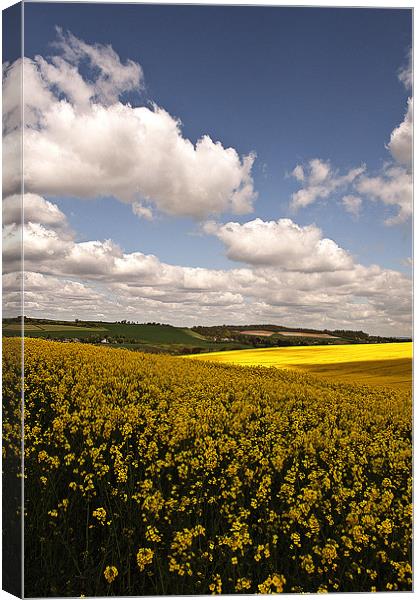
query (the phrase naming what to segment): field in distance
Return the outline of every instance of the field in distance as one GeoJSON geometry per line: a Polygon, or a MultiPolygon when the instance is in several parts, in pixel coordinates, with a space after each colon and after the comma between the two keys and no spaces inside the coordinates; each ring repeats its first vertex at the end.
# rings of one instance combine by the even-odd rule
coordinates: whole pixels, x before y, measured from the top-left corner
{"type": "MultiPolygon", "coordinates": [[[[101,343],[113,344],[112,346],[148,352],[177,354],[195,352],[208,352],[212,350],[237,349],[248,348],[248,345],[236,340],[214,341],[189,328],[176,327],[167,324],[153,323],[105,322],[100,321],[92,322],[80,322],[42,320],[31,319],[24,322],[24,336],[65,341],[79,341],[96,344],[101,343]]],[[[3,324],[3,337],[15,337],[21,335],[21,323],[15,319],[11,320],[4,319],[3,324]]]]}
{"type": "MultiPolygon", "coordinates": [[[[326,330],[320,331],[311,329],[287,328],[278,325],[258,324],[238,326],[227,325],[183,327],[154,322],[142,323],[123,320],[114,322],[102,321],[66,321],[25,317],[23,336],[57,340],[64,342],[83,342],[93,344],[109,344],[116,347],[138,351],[179,355],[260,348],[331,345],[388,343],[402,341],[400,338],[386,338],[379,336],[373,336],[361,331],[339,330],[330,331],[326,330]]],[[[3,319],[3,337],[14,337],[22,335],[20,319],[15,317],[3,319]]]]}
{"type": "Polygon", "coordinates": [[[321,339],[339,339],[338,336],[331,335],[326,333],[317,332],[313,333],[298,331],[281,331],[279,332],[263,330],[243,330],[238,332],[243,335],[270,337],[275,336],[312,338],[321,339]]]}
{"type": "MultiPolygon", "coordinates": [[[[48,334],[52,332],[57,333],[82,333],[87,331],[90,332],[105,332],[108,330],[103,327],[93,327],[58,324],[45,324],[25,323],[25,332],[39,332],[40,335],[44,333],[48,334]]],[[[21,323],[7,323],[3,325],[3,332],[7,333],[10,332],[21,332],[21,323]]]]}
{"type": "Polygon", "coordinates": [[[367,344],[344,345],[338,346],[319,346],[257,349],[204,354],[194,357],[195,359],[249,366],[261,366],[291,369],[307,372],[319,377],[340,382],[387,386],[395,387],[399,389],[409,389],[412,384],[412,343],[367,344]]]}

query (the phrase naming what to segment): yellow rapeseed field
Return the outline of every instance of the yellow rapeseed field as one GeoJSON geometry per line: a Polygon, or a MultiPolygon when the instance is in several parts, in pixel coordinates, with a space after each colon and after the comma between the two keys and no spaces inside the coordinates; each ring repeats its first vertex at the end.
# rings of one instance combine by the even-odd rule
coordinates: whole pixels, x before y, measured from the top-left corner
{"type": "MultiPolygon", "coordinates": [[[[298,372],[224,365],[92,346],[25,339],[25,596],[125,595],[410,590],[412,586],[411,557],[411,394],[400,390],[327,383],[298,372]]],[[[17,422],[20,382],[19,342],[16,338],[4,340],[4,468],[18,453],[19,429],[17,422]]]]}
{"type": "Polygon", "coordinates": [[[230,364],[286,368],[309,372],[317,376],[349,383],[363,383],[375,385],[384,385],[406,389],[410,388],[412,384],[412,343],[405,342],[401,343],[361,344],[314,346],[304,346],[242,350],[237,350],[201,354],[191,357],[200,360],[208,360],[230,364]]]}

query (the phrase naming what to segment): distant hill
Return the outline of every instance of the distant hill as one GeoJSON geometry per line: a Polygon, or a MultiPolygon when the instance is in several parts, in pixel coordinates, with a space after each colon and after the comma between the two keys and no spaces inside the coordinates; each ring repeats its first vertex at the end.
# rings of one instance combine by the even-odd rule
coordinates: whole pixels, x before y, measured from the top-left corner
{"type": "MultiPolygon", "coordinates": [[[[25,318],[24,336],[59,340],[65,342],[78,341],[96,344],[104,344],[149,352],[177,354],[192,354],[204,352],[264,347],[298,346],[357,343],[371,343],[397,341],[409,341],[411,338],[390,338],[371,336],[361,331],[335,330],[334,331],[284,327],[279,325],[265,324],[202,326],[187,328],[152,322],[140,324],[124,320],[117,322],[95,321],[66,321],[46,319],[25,318]]],[[[3,319],[3,337],[21,336],[20,317],[3,319]]]]}
{"type": "Polygon", "coordinates": [[[246,326],[240,325],[202,326],[192,327],[193,330],[209,338],[215,338],[238,337],[267,338],[273,343],[267,345],[280,345],[273,342],[279,338],[287,339],[293,345],[298,344],[298,340],[306,345],[310,343],[319,343],[320,340],[324,340],[324,343],[380,343],[399,341],[411,341],[411,338],[405,337],[396,337],[372,336],[367,333],[360,330],[327,330],[329,329],[318,330],[310,328],[291,327],[269,324],[251,324],[246,326]]]}
{"type": "MultiPolygon", "coordinates": [[[[234,341],[229,343],[219,343],[207,338],[188,328],[175,327],[167,324],[153,323],[145,323],[141,324],[125,322],[81,321],[63,321],[44,319],[25,318],[24,336],[65,341],[78,341],[97,344],[109,344],[113,346],[129,348],[135,350],[176,354],[207,352],[212,350],[235,349],[246,348],[251,346],[234,341]]],[[[3,319],[3,337],[13,337],[21,335],[21,325],[18,319],[3,319]]]]}

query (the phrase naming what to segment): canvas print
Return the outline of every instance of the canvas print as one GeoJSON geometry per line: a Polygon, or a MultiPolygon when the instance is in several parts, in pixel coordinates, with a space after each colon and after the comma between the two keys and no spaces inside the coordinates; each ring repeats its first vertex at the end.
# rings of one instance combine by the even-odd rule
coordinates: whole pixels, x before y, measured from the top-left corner
{"type": "Polygon", "coordinates": [[[63,597],[373,592],[412,591],[412,119],[412,8],[241,6],[24,2],[3,10],[3,587],[18,597],[63,597]]]}

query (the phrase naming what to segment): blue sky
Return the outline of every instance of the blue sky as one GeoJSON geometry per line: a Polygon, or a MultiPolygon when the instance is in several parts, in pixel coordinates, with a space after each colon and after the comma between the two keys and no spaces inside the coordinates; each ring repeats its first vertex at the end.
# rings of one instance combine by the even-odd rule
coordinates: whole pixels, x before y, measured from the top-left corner
{"type": "MultiPolygon", "coordinates": [[[[258,157],[254,169],[255,187],[258,191],[257,214],[269,220],[288,215],[287,206],[290,195],[296,188],[295,182],[284,177],[297,163],[315,156],[332,159],[335,166],[343,169],[366,162],[371,170],[379,169],[388,156],[385,146],[390,133],[403,118],[407,93],[397,78],[397,71],[404,62],[411,43],[411,16],[409,10],[349,9],[308,9],[208,7],[56,5],[28,4],[25,8],[25,52],[27,56],[50,54],[55,25],[59,25],[88,42],[111,43],[122,59],[130,58],[143,65],[147,90],[132,100],[143,103],[152,100],[182,120],[184,135],[194,141],[206,133],[243,153],[255,151],[258,157]]],[[[325,207],[310,209],[298,216],[301,224],[318,223],[329,237],[340,240],[363,261],[376,262],[390,268],[401,268],[400,261],[410,254],[410,226],[389,229],[382,225],[383,206],[368,206],[366,217],[353,225],[340,210],[333,210],[333,200],[325,207]]],[[[145,243],[144,251],[156,253],[165,260],[174,259],[195,267],[206,248],[196,236],[184,236],[185,231],[194,227],[190,223],[164,222],[164,232],[179,236],[179,247],[167,246],[167,235],[157,236],[155,229],[132,220],[132,215],[118,206],[102,212],[100,220],[96,207],[71,201],[65,207],[76,214],[71,220],[78,230],[83,222],[84,236],[112,235],[129,251],[137,249],[139,235],[145,243]],[[119,208],[120,225],[115,223],[115,213],[119,208]]],[[[214,242],[207,258],[203,257],[209,267],[216,247],[214,242]]]]}
{"type": "MultiPolygon", "coordinates": [[[[287,219],[304,230],[311,225],[322,231],[320,237],[333,240],[358,265],[395,271],[406,280],[410,275],[411,224],[404,191],[401,202],[399,187],[409,185],[410,168],[386,146],[392,133],[406,120],[407,103],[412,91],[399,78],[400,69],[407,69],[411,44],[411,10],[248,7],[115,5],[31,3],[25,5],[25,56],[34,61],[38,55],[51,64],[51,58],[66,52],[51,44],[57,40],[56,25],[90,47],[111,45],[123,66],[130,60],[142,67],[141,85],[117,92],[121,103],[152,108],[152,102],[182,123],[181,136],[195,144],[205,134],[224,148],[232,147],[241,159],[251,153],[255,155],[250,174],[255,195],[248,211],[239,211],[229,202],[220,210],[186,216],[166,199],[160,203],[148,194],[146,205],[154,212],[151,220],[133,214],[132,201],[118,195],[113,188],[99,194],[84,194],[68,185],[61,190],[55,183],[29,185],[30,191],[55,204],[62,211],[76,243],[110,239],[126,254],[138,252],[155,255],[161,263],[184,267],[200,267],[211,270],[254,268],[235,247],[236,240],[227,239],[222,228],[228,221],[243,225],[258,218],[264,223],[287,219]],[[314,158],[328,167],[327,192],[293,211],[291,204],[294,193],[309,186],[310,163],[314,158]],[[361,167],[362,171],[345,185],[338,185],[338,179],[361,167]],[[341,200],[348,196],[361,204],[348,213],[341,200]],[[305,170],[304,182],[291,175],[298,164],[305,170]],[[389,224],[404,202],[403,216],[389,224]],[[208,221],[215,221],[210,234],[208,221]],[[380,192],[385,183],[389,192],[380,192]]],[[[278,246],[279,260],[261,258],[256,266],[298,271],[298,266],[283,262],[291,258],[278,246]]],[[[92,81],[99,68],[79,58],[76,67],[85,81],[92,81]]],[[[356,304],[370,302],[371,294],[358,292],[351,299],[356,304]]],[[[277,321],[293,315],[262,311],[259,315],[277,321]]],[[[380,316],[376,313],[373,328],[379,327],[380,316]]],[[[72,102],[62,90],[59,99],[72,102]]],[[[280,302],[268,301],[277,310],[280,302]]],[[[361,323],[368,331],[368,317],[361,323]]],[[[245,306],[256,298],[244,298],[245,306]]],[[[226,318],[239,313],[227,312],[226,318]]],[[[63,275],[53,270],[51,276],[63,275]]]]}

